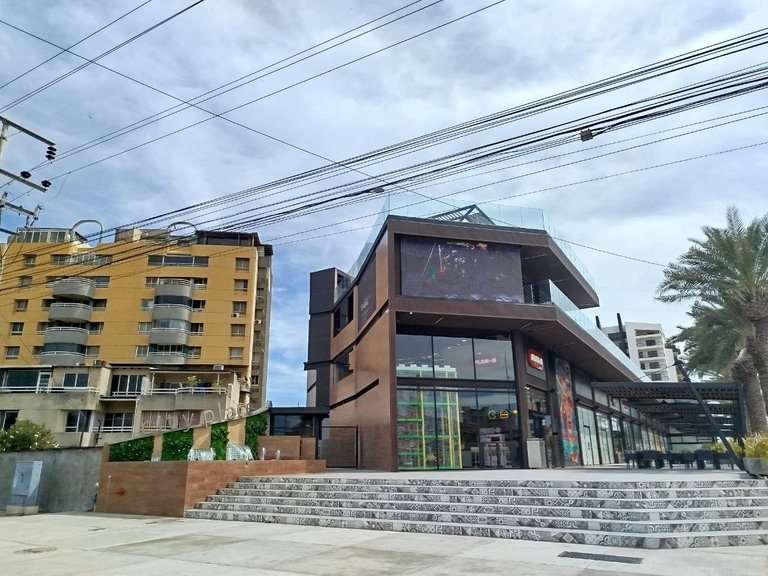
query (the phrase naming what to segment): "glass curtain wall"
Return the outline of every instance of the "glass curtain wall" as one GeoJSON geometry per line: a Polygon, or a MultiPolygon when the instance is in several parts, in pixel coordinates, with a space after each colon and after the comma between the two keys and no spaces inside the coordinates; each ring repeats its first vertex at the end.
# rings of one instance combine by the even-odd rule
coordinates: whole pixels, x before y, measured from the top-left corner
{"type": "Polygon", "coordinates": [[[618,462],[617,456],[614,449],[610,420],[608,416],[597,412],[596,417],[599,437],[600,459],[602,464],[612,464],[618,462]]]}
{"type": "Polygon", "coordinates": [[[595,419],[595,415],[593,411],[582,406],[578,406],[578,423],[582,452],[583,466],[599,464],[599,458],[597,434],[597,427],[595,419]]]}

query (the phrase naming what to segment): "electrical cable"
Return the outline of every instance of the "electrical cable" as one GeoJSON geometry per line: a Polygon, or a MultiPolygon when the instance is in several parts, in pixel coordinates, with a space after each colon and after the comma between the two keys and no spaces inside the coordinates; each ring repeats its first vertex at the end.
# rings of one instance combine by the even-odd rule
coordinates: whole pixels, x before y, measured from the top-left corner
{"type": "MultiPolygon", "coordinates": [[[[65,79],[75,74],[99,60],[111,54],[171,21],[205,1],[206,0],[197,0],[197,1],[135,35],[119,44],[100,54],[93,59],[75,68],[30,92],[5,105],[0,110],[0,114],[10,109],[44,91],[65,79]]],[[[27,32],[1,19],[0,23],[4,24],[9,27],[26,34],[27,32]]]]}
{"type": "Polygon", "coordinates": [[[59,56],[68,52],[75,47],[96,35],[153,1],[154,0],[145,0],[143,3],[125,13],[71,45],[65,48],[59,47],[60,51],[35,66],[20,74],[0,86],[1,90],[20,79],[50,62],[59,56]]]}

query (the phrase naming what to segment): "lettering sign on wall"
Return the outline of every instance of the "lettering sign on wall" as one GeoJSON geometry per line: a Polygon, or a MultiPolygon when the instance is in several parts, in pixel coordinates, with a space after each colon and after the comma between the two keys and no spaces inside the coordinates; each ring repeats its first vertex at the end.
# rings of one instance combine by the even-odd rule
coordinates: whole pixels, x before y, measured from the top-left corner
{"type": "Polygon", "coordinates": [[[525,365],[526,373],[543,380],[546,380],[545,361],[544,354],[535,348],[527,348],[525,355],[525,365]]]}

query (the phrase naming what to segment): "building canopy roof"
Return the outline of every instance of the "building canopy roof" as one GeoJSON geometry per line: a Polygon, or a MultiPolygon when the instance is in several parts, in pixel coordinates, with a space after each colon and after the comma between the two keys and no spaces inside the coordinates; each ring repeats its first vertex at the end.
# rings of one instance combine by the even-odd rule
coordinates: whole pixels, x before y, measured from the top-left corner
{"type": "Polygon", "coordinates": [[[689,384],[685,382],[593,382],[592,386],[614,398],[624,400],[633,408],[660,422],[667,424],[671,429],[683,435],[704,436],[716,436],[718,432],[707,417],[704,407],[699,403],[692,388],[693,385],[718,426],[726,436],[742,435],[745,428],[743,405],[743,388],[740,382],[701,382],[689,384]]]}

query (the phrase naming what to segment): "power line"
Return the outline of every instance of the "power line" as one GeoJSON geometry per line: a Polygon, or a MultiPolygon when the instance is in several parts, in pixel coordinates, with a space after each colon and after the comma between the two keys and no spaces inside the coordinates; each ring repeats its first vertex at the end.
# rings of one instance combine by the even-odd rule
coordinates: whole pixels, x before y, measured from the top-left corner
{"type": "MultiPolygon", "coordinates": [[[[224,111],[219,115],[225,115],[248,106],[256,102],[260,101],[311,81],[401,45],[409,41],[420,37],[481,12],[506,1],[507,0],[498,0],[483,7],[438,25],[394,43],[311,76],[283,87],[224,111]]],[[[76,172],[122,155],[205,123],[215,118],[209,117],[157,137],[138,145],[131,147],[97,160],[57,175],[48,180],[52,180],[67,174],[76,172]]]]}
{"type": "MultiPolygon", "coordinates": [[[[153,1],[147,0],[141,4],[132,9],[93,32],[83,38],[77,42],[65,48],[57,47],[61,50],[42,62],[22,73],[0,86],[1,90],[20,79],[50,62],[59,56],[70,51],[73,48],[96,35],[153,1]]],[[[20,31],[22,29],[16,28],[20,31]]]]}
{"type": "MultiPolygon", "coordinates": [[[[135,35],[123,42],[113,47],[94,58],[30,92],[3,106],[0,112],[4,112],[46,90],[52,86],[73,75],[87,67],[91,64],[119,50],[129,44],[169,22],[198,5],[206,0],[197,0],[197,1],[135,35]]],[[[9,27],[26,34],[30,34],[29,33],[1,19],[0,23],[4,24],[9,27]]]]}

